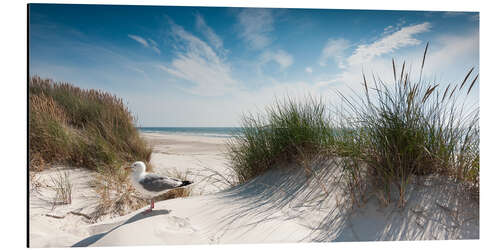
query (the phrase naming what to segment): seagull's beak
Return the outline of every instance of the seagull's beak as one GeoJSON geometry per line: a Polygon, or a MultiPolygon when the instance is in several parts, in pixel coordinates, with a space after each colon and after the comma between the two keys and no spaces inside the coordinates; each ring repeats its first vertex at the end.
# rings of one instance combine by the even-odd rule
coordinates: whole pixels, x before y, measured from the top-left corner
{"type": "Polygon", "coordinates": [[[125,166],[124,168],[125,170],[129,170],[133,168],[130,166],[125,166]]]}

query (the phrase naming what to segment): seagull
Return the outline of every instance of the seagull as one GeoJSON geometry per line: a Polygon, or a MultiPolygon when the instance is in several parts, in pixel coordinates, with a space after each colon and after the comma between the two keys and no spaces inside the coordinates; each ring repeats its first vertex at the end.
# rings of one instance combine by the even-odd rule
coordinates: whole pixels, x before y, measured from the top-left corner
{"type": "Polygon", "coordinates": [[[140,192],[143,196],[143,197],[151,200],[150,208],[144,211],[144,213],[148,213],[152,211],[154,207],[154,197],[158,196],[167,192],[172,189],[187,186],[193,183],[190,181],[184,181],[180,180],[170,177],[162,176],[152,173],[146,173],[146,166],[142,161],[138,161],[129,166],[125,167],[125,169],[131,169],[132,171],[131,177],[132,183],[136,190],[140,192]]]}

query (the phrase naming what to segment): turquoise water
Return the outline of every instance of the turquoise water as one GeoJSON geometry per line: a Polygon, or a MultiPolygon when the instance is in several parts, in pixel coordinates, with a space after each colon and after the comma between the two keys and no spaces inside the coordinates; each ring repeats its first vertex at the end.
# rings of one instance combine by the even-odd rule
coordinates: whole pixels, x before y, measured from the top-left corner
{"type": "Polygon", "coordinates": [[[226,138],[231,137],[237,135],[241,133],[241,128],[237,127],[139,127],[140,132],[147,133],[157,133],[176,134],[195,135],[199,136],[214,137],[221,137],[226,138]]]}

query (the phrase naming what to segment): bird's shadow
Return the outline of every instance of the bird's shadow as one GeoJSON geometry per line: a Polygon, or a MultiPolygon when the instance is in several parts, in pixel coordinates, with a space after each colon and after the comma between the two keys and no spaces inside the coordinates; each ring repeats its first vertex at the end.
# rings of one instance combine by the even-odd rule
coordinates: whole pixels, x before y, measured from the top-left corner
{"type": "Polygon", "coordinates": [[[164,210],[154,210],[148,213],[141,212],[133,216],[122,223],[120,223],[109,230],[105,232],[93,235],[82,240],[74,244],[72,247],[86,247],[94,243],[106,235],[124,225],[135,222],[139,220],[154,216],[170,214],[171,210],[166,210],[162,209],[164,210]]]}

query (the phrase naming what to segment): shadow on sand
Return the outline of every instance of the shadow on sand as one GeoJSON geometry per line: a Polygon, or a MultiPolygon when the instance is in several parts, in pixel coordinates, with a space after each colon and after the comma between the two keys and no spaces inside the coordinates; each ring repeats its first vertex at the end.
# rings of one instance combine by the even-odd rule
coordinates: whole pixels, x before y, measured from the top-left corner
{"type": "MultiPolygon", "coordinates": [[[[141,212],[124,221],[125,222],[121,222],[115,223],[119,225],[117,225],[113,227],[105,232],[96,234],[86,238],[74,244],[72,247],[86,247],[94,243],[106,235],[124,225],[131,223],[150,217],[169,214],[172,210],[153,210],[152,212],[145,214],[141,212]]],[[[107,225],[102,225],[105,226],[107,225]]]]}
{"type": "MultiPolygon", "coordinates": [[[[259,230],[263,234],[271,234],[284,223],[294,221],[311,231],[317,230],[322,219],[318,216],[334,209],[336,218],[332,218],[336,225],[333,229],[342,230],[345,219],[341,206],[337,206],[343,199],[335,200],[337,194],[344,187],[339,184],[340,180],[339,170],[334,160],[318,157],[316,159],[312,159],[308,167],[298,166],[274,169],[269,171],[245,184],[234,187],[218,194],[217,198],[227,204],[223,210],[218,206],[205,210],[203,216],[217,217],[215,223],[211,225],[209,229],[215,238],[223,242],[232,242],[252,231],[259,230]],[[271,223],[266,227],[269,231],[262,231],[263,227],[256,229],[266,223],[271,223]],[[278,220],[281,223],[273,223],[278,220]]],[[[278,241],[296,240],[296,236],[278,235],[278,241]]],[[[302,241],[312,241],[312,235],[302,235],[302,241]]]]}
{"type": "MultiPolygon", "coordinates": [[[[257,230],[262,234],[267,235],[277,232],[286,232],[286,226],[289,221],[304,227],[304,234],[296,233],[294,235],[274,234],[278,241],[285,242],[375,241],[382,240],[412,240],[479,239],[479,205],[467,197],[467,191],[458,183],[441,176],[416,176],[409,186],[405,198],[408,202],[404,208],[398,208],[394,202],[387,206],[381,205],[374,193],[367,192],[366,200],[358,206],[351,207],[345,184],[343,184],[338,163],[331,159],[319,158],[313,160],[308,169],[300,166],[293,168],[271,170],[247,183],[229,189],[218,194],[218,198],[226,204],[224,210],[219,206],[206,209],[203,216],[217,218],[209,229],[216,239],[223,242],[237,242],[239,238],[257,230]]],[[[391,192],[392,200],[397,200],[398,192],[391,192]]]]}

